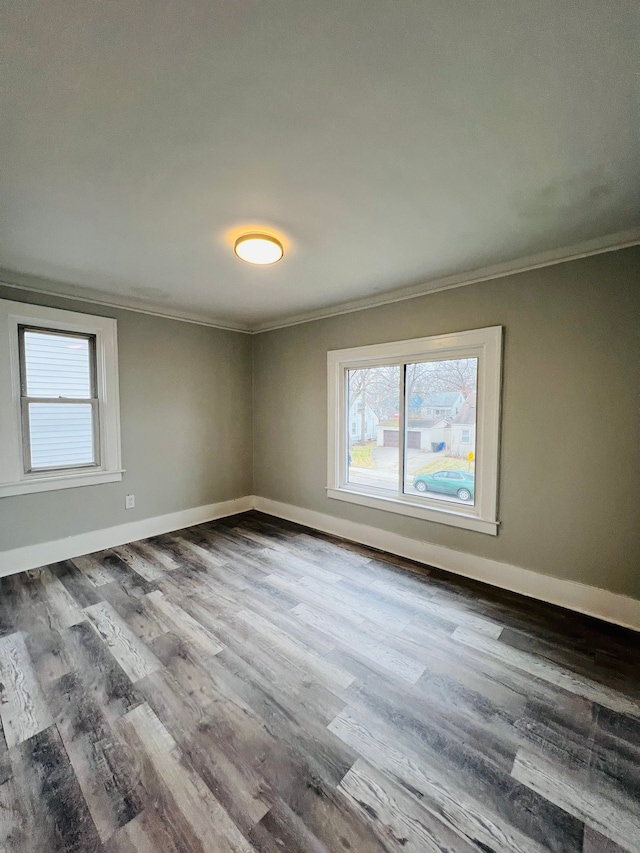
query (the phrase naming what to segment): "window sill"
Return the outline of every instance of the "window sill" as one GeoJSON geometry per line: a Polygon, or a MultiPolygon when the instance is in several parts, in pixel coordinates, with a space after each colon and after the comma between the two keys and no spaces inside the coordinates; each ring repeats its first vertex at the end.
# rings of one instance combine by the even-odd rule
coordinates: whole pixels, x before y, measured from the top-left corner
{"type": "Polygon", "coordinates": [[[480,518],[476,515],[450,509],[427,506],[400,499],[396,497],[379,497],[344,488],[327,488],[327,496],[331,498],[429,521],[466,529],[491,535],[497,535],[499,522],[480,518]]]}
{"type": "Polygon", "coordinates": [[[40,492],[65,489],[121,481],[124,469],[107,471],[88,471],[72,473],[58,473],[54,475],[49,475],[34,477],[11,483],[0,483],[0,498],[5,497],[40,492]]]}

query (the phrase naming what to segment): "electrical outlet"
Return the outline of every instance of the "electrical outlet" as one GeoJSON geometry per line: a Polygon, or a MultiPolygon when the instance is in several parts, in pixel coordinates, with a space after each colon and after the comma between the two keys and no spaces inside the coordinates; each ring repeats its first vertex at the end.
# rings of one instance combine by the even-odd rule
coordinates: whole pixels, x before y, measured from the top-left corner
{"type": "Polygon", "coordinates": [[[131,494],[132,495],[126,495],[125,498],[125,509],[131,509],[135,508],[135,495],[131,494]]]}

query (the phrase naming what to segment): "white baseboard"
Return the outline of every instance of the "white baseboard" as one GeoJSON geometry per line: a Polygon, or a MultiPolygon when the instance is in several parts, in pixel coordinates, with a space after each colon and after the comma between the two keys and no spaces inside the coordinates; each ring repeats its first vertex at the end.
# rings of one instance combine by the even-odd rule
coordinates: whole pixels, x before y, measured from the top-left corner
{"type": "Polygon", "coordinates": [[[240,498],[140,520],[43,543],[0,552],[0,577],[6,576],[97,551],[110,548],[235,514],[247,511],[254,507],[254,499],[251,495],[240,498]]]}
{"type": "Polygon", "coordinates": [[[454,550],[428,542],[413,539],[341,518],[256,496],[246,496],[241,498],[194,508],[8,551],[0,552],[0,577],[169,532],[253,509],[453,573],[626,627],[640,631],[640,600],[583,584],[546,575],[516,566],[454,550]]]}
{"type": "Polygon", "coordinates": [[[422,563],[565,608],[625,627],[640,631],[640,600],[595,587],[546,575],[516,566],[458,551],[424,541],[416,540],[370,526],[356,523],[337,517],[260,497],[254,497],[254,507],[259,511],[422,563]]]}

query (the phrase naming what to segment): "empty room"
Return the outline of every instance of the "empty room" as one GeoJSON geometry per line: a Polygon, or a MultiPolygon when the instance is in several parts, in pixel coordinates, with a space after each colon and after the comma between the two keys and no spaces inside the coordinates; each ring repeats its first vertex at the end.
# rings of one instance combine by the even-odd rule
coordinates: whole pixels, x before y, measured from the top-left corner
{"type": "Polygon", "coordinates": [[[0,853],[640,853],[640,7],[635,0],[160,0],[0,0],[0,853]]]}

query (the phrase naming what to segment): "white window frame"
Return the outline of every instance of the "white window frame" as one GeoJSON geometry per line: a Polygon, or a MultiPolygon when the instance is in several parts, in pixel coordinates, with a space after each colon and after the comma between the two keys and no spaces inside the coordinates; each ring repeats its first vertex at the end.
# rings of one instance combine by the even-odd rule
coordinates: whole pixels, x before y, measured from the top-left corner
{"type": "Polygon", "coordinates": [[[117,348],[117,323],[114,319],[0,299],[0,497],[115,482],[122,479],[117,348]],[[58,332],[69,332],[95,336],[95,359],[99,446],[97,454],[98,465],[83,468],[71,467],[29,472],[25,469],[23,418],[22,414],[19,333],[20,326],[48,329],[58,332]]]}
{"type": "Polygon", "coordinates": [[[328,373],[328,451],[327,496],[331,498],[497,536],[499,439],[502,369],[502,326],[480,329],[402,341],[331,351],[327,353],[328,373]],[[400,364],[399,436],[403,436],[405,427],[404,364],[435,359],[458,359],[478,358],[476,425],[476,464],[474,506],[467,506],[426,497],[403,494],[405,453],[400,452],[398,494],[385,495],[348,482],[347,455],[348,370],[387,364],[400,364]]]}

